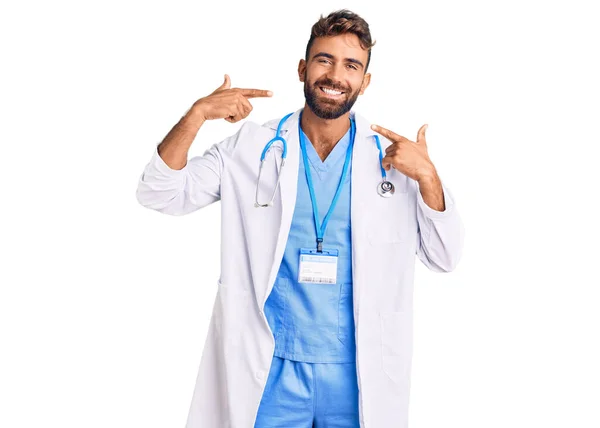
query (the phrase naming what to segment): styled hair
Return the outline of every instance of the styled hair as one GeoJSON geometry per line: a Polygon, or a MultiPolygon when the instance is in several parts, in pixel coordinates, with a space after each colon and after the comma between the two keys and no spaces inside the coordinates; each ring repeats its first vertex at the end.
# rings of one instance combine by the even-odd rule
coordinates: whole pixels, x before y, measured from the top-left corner
{"type": "Polygon", "coordinates": [[[370,62],[371,56],[371,48],[375,45],[375,41],[372,41],[368,23],[358,15],[346,9],[342,9],[331,13],[325,18],[321,15],[320,19],[314,24],[311,30],[311,35],[306,48],[305,60],[308,62],[309,51],[314,42],[317,37],[324,37],[335,36],[347,33],[355,34],[358,38],[362,49],[368,49],[368,59],[365,68],[365,74],[370,62]]]}

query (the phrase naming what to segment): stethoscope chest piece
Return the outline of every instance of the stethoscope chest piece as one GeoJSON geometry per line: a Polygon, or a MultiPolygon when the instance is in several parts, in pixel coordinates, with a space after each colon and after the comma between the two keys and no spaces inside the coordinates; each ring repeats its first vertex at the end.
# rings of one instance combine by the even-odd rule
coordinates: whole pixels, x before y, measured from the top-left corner
{"type": "Polygon", "coordinates": [[[390,181],[384,180],[378,184],[377,189],[378,194],[383,197],[388,198],[392,196],[394,194],[395,190],[394,186],[390,181]]]}

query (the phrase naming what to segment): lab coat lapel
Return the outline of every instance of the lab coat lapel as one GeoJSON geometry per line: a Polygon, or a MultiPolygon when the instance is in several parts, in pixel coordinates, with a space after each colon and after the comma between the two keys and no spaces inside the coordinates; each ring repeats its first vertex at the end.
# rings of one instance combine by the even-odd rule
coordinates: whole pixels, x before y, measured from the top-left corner
{"type": "Polygon", "coordinates": [[[373,137],[374,133],[370,128],[369,123],[361,116],[353,112],[356,126],[356,133],[352,156],[351,183],[351,223],[352,261],[354,316],[357,323],[358,321],[361,298],[361,294],[364,288],[361,280],[366,263],[367,254],[363,251],[368,245],[366,232],[368,220],[369,207],[364,204],[364,195],[370,190],[368,184],[372,182],[370,167],[378,161],[378,150],[373,137]]]}
{"type": "MultiPolygon", "coordinates": [[[[287,242],[297,197],[297,187],[299,167],[299,150],[298,121],[299,115],[302,109],[299,109],[290,117],[286,121],[283,125],[281,134],[287,142],[287,157],[283,169],[280,168],[280,162],[277,163],[277,171],[281,174],[278,195],[281,202],[280,207],[280,225],[277,242],[272,263],[266,290],[263,295],[257,297],[261,303],[261,311],[271,291],[275,281],[287,242]]],[[[276,131],[278,121],[274,126],[276,131]]]]}

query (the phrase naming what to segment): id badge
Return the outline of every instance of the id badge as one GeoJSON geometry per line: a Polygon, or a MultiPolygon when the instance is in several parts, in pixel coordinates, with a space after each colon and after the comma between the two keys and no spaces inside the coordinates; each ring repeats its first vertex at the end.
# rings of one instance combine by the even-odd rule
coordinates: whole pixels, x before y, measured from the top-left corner
{"type": "Polygon", "coordinates": [[[298,282],[302,283],[325,284],[336,284],[337,280],[338,249],[324,249],[320,253],[315,249],[302,248],[300,251],[299,272],[298,282]]]}

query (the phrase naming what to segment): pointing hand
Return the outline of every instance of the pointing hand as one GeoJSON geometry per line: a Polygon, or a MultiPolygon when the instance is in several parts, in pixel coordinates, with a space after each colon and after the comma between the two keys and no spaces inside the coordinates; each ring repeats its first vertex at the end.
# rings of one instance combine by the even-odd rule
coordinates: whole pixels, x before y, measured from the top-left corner
{"type": "Polygon", "coordinates": [[[231,88],[231,84],[230,77],[226,74],[225,79],[222,85],[209,95],[198,100],[194,103],[194,107],[200,111],[204,120],[211,120],[224,118],[228,122],[233,123],[237,122],[245,118],[249,115],[253,108],[249,101],[250,98],[261,97],[272,97],[272,91],[255,89],[231,88]]]}
{"type": "Polygon", "coordinates": [[[435,174],[435,168],[428,155],[425,133],[428,125],[424,125],[419,129],[416,143],[387,129],[377,125],[372,125],[371,128],[391,141],[393,143],[385,149],[386,155],[381,162],[383,168],[388,171],[393,167],[415,181],[419,181],[423,178],[435,174]]]}

